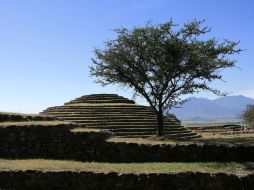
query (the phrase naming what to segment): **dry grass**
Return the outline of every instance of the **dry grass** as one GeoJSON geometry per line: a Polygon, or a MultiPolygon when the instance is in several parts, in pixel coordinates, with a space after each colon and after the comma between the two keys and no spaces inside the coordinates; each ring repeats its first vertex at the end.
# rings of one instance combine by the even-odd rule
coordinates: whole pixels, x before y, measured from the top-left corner
{"type": "Polygon", "coordinates": [[[76,132],[102,132],[106,130],[97,129],[93,128],[83,128],[79,127],[81,128],[75,128],[70,131],[75,133],[76,132]]]}
{"type": "Polygon", "coordinates": [[[56,160],[44,160],[40,159],[24,160],[8,160],[0,159],[0,171],[24,171],[28,170],[49,171],[73,171],[77,172],[86,171],[105,173],[113,172],[122,173],[133,173],[137,174],[146,173],[175,173],[192,171],[193,172],[216,173],[224,173],[233,174],[241,176],[243,175],[247,175],[254,172],[254,163],[251,162],[247,163],[218,163],[214,162],[200,163],[107,163],[85,162],[68,161],[56,160]]]}
{"type": "Polygon", "coordinates": [[[203,137],[194,139],[182,141],[180,140],[173,140],[165,137],[165,138],[152,137],[148,138],[125,138],[113,137],[107,140],[109,142],[124,142],[131,143],[146,144],[150,144],[154,145],[157,144],[184,145],[194,144],[203,145],[215,145],[236,146],[254,146],[254,134],[233,135],[224,135],[226,136],[220,135],[221,136],[215,135],[208,135],[202,134],[202,136],[203,137]]]}
{"type": "MultiPolygon", "coordinates": [[[[175,144],[178,142],[171,140],[165,140],[154,138],[150,137],[152,138],[129,138],[125,137],[127,138],[121,137],[112,137],[107,140],[109,142],[123,142],[130,143],[145,144],[149,144],[153,145],[160,144],[175,144]]],[[[185,140],[184,142],[181,143],[186,144],[186,142],[185,140]]],[[[188,145],[189,143],[189,142],[187,143],[188,145]]]]}

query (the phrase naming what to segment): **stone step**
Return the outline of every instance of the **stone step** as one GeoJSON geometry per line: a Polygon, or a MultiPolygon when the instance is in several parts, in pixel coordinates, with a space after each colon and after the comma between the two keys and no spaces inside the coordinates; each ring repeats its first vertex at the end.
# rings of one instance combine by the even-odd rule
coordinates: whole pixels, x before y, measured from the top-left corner
{"type": "MultiPolygon", "coordinates": [[[[132,130],[130,130],[127,128],[106,128],[106,127],[103,129],[113,132],[138,132],[153,131],[153,130],[157,131],[157,126],[151,127],[153,126],[149,126],[150,127],[133,127],[129,128],[132,130]]],[[[163,130],[165,132],[169,132],[173,134],[174,133],[176,134],[180,133],[178,134],[187,133],[193,133],[197,134],[196,133],[187,129],[183,127],[173,127],[175,128],[168,127],[164,127],[163,130]]],[[[90,128],[93,129],[93,127],[90,128]]]]}
{"type": "MultiPolygon", "coordinates": [[[[147,135],[154,135],[158,132],[156,131],[152,132],[148,131],[144,132],[114,132],[113,134],[116,136],[132,136],[147,135]]],[[[173,133],[165,131],[164,130],[164,134],[173,138],[186,138],[197,134],[194,133],[189,133],[191,132],[183,133],[173,133]]]]}
{"type": "MultiPolygon", "coordinates": [[[[123,123],[127,124],[127,123],[131,124],[132,123],[144,123],[149,124],[149,123],[158,125],[157,124],[157,122],[156,118],[152,119],[123,119],[119,118],[109,119],[91,118],[87,118],[73,119],[72,118],[66,119],[63,117],[57,117],[59,120],[71,122],[88,123],[98,123],[96,124],[103,123],[116,123],[114,124],[121,123],[119,124],[123,123]]],[[[175,121],[171,120],[165,120],[163,121],[164,125],[171,124],[180,124],[175,121]]]]}
{"type": "Polygon", "coordinates": [[[48,110],[44,111],[44,113],[57,112],[83,112],[98,113],[96,112],[103,113],[137,113],[142,112],[140,113],[157,114],[152,110],[148,109],[134,108],[116,108],[94,107],[89,107],[91,108],[85,107],[63,107],[58,109],[48,110]]]}
{"type": "Polygon", "coordinates": [[[154,136],[158,133],[153,133],[155,134],[145,135],[124,135],[126,136],[115,135],[116,137],[121,138],[148,138],[152,136],[154,136]]]}
{"type": "Polygon", "coordinates": [[[122,96],[95,96],[91,95],[93,96],[82,96],[78,98],[73,99],[76,100],[82,99],[80,100],[85,99],[97,99],[95,100],[102,99],[129,99],[122,96]]]}
{"type": "MultiPolygon", "coordinates": [[[[60,119],[67,119],[65,120],[72,119],[89,119],[93,120],[108,119],[151,119],[156,120],[157,118],[158,117],[154,114],[149,115],[145,114],[84,114],[68,113],[64,113],[64,114],[57,112],[59,113],[51,114],[55,116],[53,117],[57,117],[60,119]]],[[[164,121],[176,121],[172,118],[164,117],[164,121]]]]}
{"type": "MultiPolygon", "coordinates": [[[[127,128],[144,128],[142,129],[151,128],[157,128],[157,125],[132,125],[134,124],[130,125],[125,125],[127,124],[123,125],[96,125],[90,124],[76,123],[79,124],[82,126],[90,128],[105,129],[110,129],[127,128]]],[[[182,128],[187,129],[182,126],[176,125],[165,125],[164,128],[169,128],[173,130],[174,129],[182,128]]]]}
{"type": "Polygon", "coordinates": [[[42,112],[44,113],[57,112],[91,112],[105,112],[109,113],[114,112],[122,113],[137,112],[147,113],[151,113],[155,114],[155,112],[154,111],[150,109],[134,108],[113,108],[93,107],[64,107],[55,109],[50,110],[46,110],[42,112]]]}
{"type": "Polygon", "coordinates": [[[133,103],[135,103],[134,101],[126,98],[120,97],[100,97],[96,98],[92,97],[89,97],[85,98],[77,98],[66,103],[76,102],[80,102],[93,101],[112,101],[110,100],[115,101],[125,101],[133,103]]]}
{"type": "MultiPolygon", "coordinates": [[[[80,119],[72,118],[74,119],[70,118],[65,119],[65,117],[60,117],[56,116],[54,117],[58,119],[59,120],[73,122],[85,122],[87,121],[89,123],[102,123],[107,122],[107,123],[111,122],[115,122],[132,123],[136,121],[137,122],[154,123],[157,125],[157,119],[155,118],[145,119],[147,118],[100,118],[96,117],[92,118],[78,118],[80,119]]],[[[179,125],[181,124],[174,120],[164,120],[163,123],[165,124],[167,123],[179,125]]]]}
{"type": "Polygon", "coordinates": [[[115,131],[114,136],[143,136],[144,135],[149,136],[150,135],[151,136],[156,134],[156,131],[152,132],[116,132],[115,131]]]}
{"type": "MultiPolygon", "coordinates": [[[[54,115],[56,116],[60,119],[69,120],[78,120],[82,119],[91,120],[111,120],[109,119],[118,120],[145,120],[156,121],[157,119],[157,117],[155,116],[137,116],[119,115],[115,116],[117,115],[110,116],[110,115],[103,116],[97,115],[92,117],[92,115],[88,117],[89,116],[83,115],[76,116],[66,115],[54,115]]],[[[174,121],[172,120],[165,120],[168,121],[174,121]]]]}
{"type": "MultiPolygon", "coordinates": [[[[157,125],[157,119],[155,118],[145,118],[147,119],[139,118],[116,118],[118,117],[112,118],[97,118],[99,117],[90,118],[82,117],[78,118],[74,118],[68,117],[70,118],[65,118],[57,117],[65,121],[79,122],[96,123],[124,123],[128,122],[131,123],[135,122],[140,123],[156,123],[157,125]]],[[[164,121],[165,125],[167,123],[173,124],[171,123],[176,123],[175,121],[165,120],[164,121]]]]}
{"type": "Polygon", "coordinates": [[[146,109],[153,110],[149,107],[145,106],[137,106],[136,104],[122,103],[111,103],[113,104],[105,103],[97,103],[99,104],[91,103],[79,103],[75,104],[68,104],[60,107],[63,108],[92,108],[90,109],[95,108],[103,108],[107,109],[108,107],[108,109],[115,108],[124,108],[128,109],[126,108],[135,109],[146,109]]]}
{"type": "Polygon", "coordinates": [[[68,105],[81,103],[85,103],[96,104],[105,103],[109,104],[116,103],[122,103],[135,104],[135,102],[131,100],[126,99],[122,99],[118,98],[120,99],[99,99],[101,100],[95,99],[84,99],[74,100],[64,104],[64,105],[68,105]]]}
{"type": "Polygon", "coordinates": [[[146,116],[148,117],[153,116],[157,116],[152,112],[134,112],[136,111],[131,112],[115,111],[110,112],[106,112],[100,111],[96,112],[78,111],[77,112],[73,111],[52,111],[45,113],[44,111],[43,115],[73,115],[80,115],[84,116],[84,115],[89,117],[90,116],[96,116],[94,115],[103,116],[146,116]]]}
{"type": "Polygon", "coordinates": [[[75,99],[104,99],[108,98],[111,99],[116,98],[125,99],[125,97],[117,95],[111,95],[107,96],[101,95],[103,96],[99,95],[84,95],[86,96],[82,96],[78,98],[75,99]]]}
{"type": "Polygon", "coordinates": [[[151,108],[146,106],[139,106],[132,104],[102,104],[104,103],[98,104],[89,104],[84,103],[80,104],[74,104],[66,105],[58,107],[59,106],[54,107],[50,107],[43,111],[61,110],[66,109],[80,109],[82,108],[87,110],[91,109],[91,110],[95,109],[96,110],[101,109],[105,110],[112,109],[119,110],[125,109],[136,110],[155,111],[151,108]]]}
{"type": "Polygon", "coordinates": [[[150,107],[144,106],[140,106],[129,104],[102,104],[104,103],[98,104],[88,104],[84,103],[82,104],[72,104],[66,105],[59,107],[53,107],[47,108],[44,112],[48,111],[57,110],[61,110],[74,109],[74,110],[78,109],[93,110],[97,110],[101,109],[106,110],[112,109],[117,110],[127,109],[132,110],[138,110],[153,111],[150,107]]]}
{"type": "Polygon", "coordinates": [[[94,100],[128,100],[132,101],[132,100],[125,98],[118,96],[120,97],[82,97],[84,98],[80,97],[82,98],[77,98],[73,100],[72,100],[69,102],[74,101],[79,101],[94,100]]]}
{"type": "Polygon", "coordinates": [[[152,115],[156,116],[156,113],[150,110],[128,109],[108,109],[108,110],[96,108],[97,109],[66,109],[52,110],[46,113],[64,113],[64,114],[69,113],[75,113],[80,114],[86,113],[92,115],[96,114],[99,115],[103,114],[106,115],[111,115],[113,114],[118,115],[116,114],[125,115],[134,115],[138,114],[143,115],[148,115],[148,116],[152,115]]]}
{"type": "Polygon", "coordinates": [[[152,117],[150,116],[156,117],[156,115],[152,112],[126,112],[120,111],[116,112],[100,112],[102,111],[95,112],[77,111],[78,112],[70,111],[52,111],[48,112],[43,112],[43,115],[50,115],[67,116],[85,116],[89,117],[94,116],[92,117],[99,116],[129,116],[146,117],[152,117]]]}
{"type": "MultiPolygon", "coordinates": [[[[120,119],[148,119],[148,118],[152,120],[157,120],[157,117],[152,115],[151,116],[143,115],[136,116],[134,115],[87,115],[89,116],[81,115],[73,115],[73,117],[70,113],[69,115],[63,114],[51,114],[51,116],[53,116],[63,120],[66,119],[66,120],[71,119],[79,119],[96,120],[108,120],[112,119],[116,120],[120,119]]],[[[170,119],[164,120],[167,121],[174,121],[176,120],[170,119]]]]}
{"type": "Polygon", "coordinates": [[[123,97],[116,94],[107,94],[103,93],[101,94],[93,94],[85,95],[78,98],[88,98],[93,97],[91,98],[100,97],[104,97],[102,98],[109,97],[123,97]]]}
{"type": "Polygon", "coordinates": [[[142,109],[147,109],[151,110],[153,109],[147,106],[133,104],[125,103],[111,103],[113,104],[105,103],[100,103],[96,104],[90,103],[76,103],[78,104],[73,104],[65,105],[57,108],[106,108],[104,109],[109,108],[119,108],[123,109],[125,108],[142,109]]]}
{"type": "MultiPolygon", "coordinates": [[[[157,135],[157,133],[153,133],[155,134],[145,135],[132,135],[134,134],[122,136],[118,135],[116,135],[116,137],[121,138],[148,138],[152,136],[157,135]]],[[[195,139],[193,138],[198,138],[201,136],[197,135],[192,135],[194,136],[179,137],[170,137],[173,139],[182,141],[186,140],[195,139]]],[[[164,135],[167,136],[167,134],[164,135]]]]}
{"type": "MultiPolygon", "coordinates": [[[[157,124],[155,121],[154,123],[148,122],[131,122],[133,123],[124,122],[126,123],[122,122],[100,122],[102,123],[97,122],[93,122],[89,123],[85,121],[72,121],[72,123],[82,124],[87,126],[88,127],[96,126],[94,127],[104,126],[120,126],[118,127],[125,126],[130,126],[128,127],[135,126],[157,126],[157,124]]],[[[165,123],[164,126],[166,127],[170,127],[174,125],[178,126],[177,125],[176,123],[165,123]]]]}
{"type": "Polygon", "coordinates": [[[119,128],[117,129],[109,129],[109,131],[113,133],[122,132],[155,132],[158,130],[155,128],[144,128],[146,129],[142,128],[122,128],[124,129],[119,128]]]}
{"type": "MultiPolygon", "coordinates": [[[[97,118],[99,120],[104,119],[108,120],[109,119],[144,119],[157,120],[157,116],[153,114],[149,115],[143,114],[138,115],[134,114],[71,114],[73,113],[64,114],[58,113],[60,114],[54,114],[54,116],[58,116],[59,118],[72,119],[92,119],[92,120],[97,118]]],[[[167,117],[164,117],[164,121],[175,121],[175,119],[167,117]]]]}
{"type": "MultiPolygon", "coordinates": [[[[144,128],[146,129],[142,128],[120,128],[116,129],[109,129],[109,131],[114,132],[143,132],[150,131],[154,132],[155,131],[156,133],[157,129],[158,128],[144,128]]],[[[164,128],[165,133],[166,132],[175,133],[179,133],[192,132],[187,130],[186,130],[182,128],[180,128],[176,130],[177,129],[164,128]]]]}
{"type": "Polygon", "coordinates": [[[148,118],[152,116],[155,117],[157,117],[156,114],[155,114],[151,112],[147,113],[143,112],[110,112],[92,112],[86,113],[82,111],[80,112],[68,111],[70,112],[62,111],[60,112],[47,112],[47,114],[44,113],[43,115],[46,116],[53,115],[66,116],[70,116],[81,115],[81,117],[87,116],[88,117],[106,116],[118,117],[131,116],[144,117],[148,117],[148,118]]]}

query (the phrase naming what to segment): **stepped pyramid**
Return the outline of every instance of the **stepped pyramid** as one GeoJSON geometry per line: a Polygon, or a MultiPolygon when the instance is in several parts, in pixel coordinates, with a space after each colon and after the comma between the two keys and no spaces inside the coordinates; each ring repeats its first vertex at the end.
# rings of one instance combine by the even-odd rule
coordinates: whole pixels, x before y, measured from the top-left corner
{"type": "MultiPolygon", "coordinates": [[[[77,123],[89,128],[105,129],[113,133],[114,135],[122,137],[148,137],[157,134],[157,121],[155,112],[153,111],[151,107],[141,105],[137,105],[134,101],[115,94],[93,94],[91,95],[86,95],[66,103],[62,106],[51,107],[44,110],[41,114],[55,117],[62,120],[77,123]]],[[[180,125],[177,121],[172,118],[164,117],[164,131],[165,135],[175,139],[188,139],[198,137],[198,135],[190,130],[180,125]]]]}

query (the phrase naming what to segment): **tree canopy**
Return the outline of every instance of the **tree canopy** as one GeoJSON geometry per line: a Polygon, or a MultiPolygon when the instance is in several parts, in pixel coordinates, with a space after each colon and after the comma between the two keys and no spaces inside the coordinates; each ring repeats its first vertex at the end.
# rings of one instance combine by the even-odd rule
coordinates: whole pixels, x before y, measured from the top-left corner
{"type": "Polygon", "coordinates": [[[103,85],[114,84],[133,89],[136,95],[143,96],[154,110],[157,114],[158,122],[158,134],[163,136],[163,111],[183,103],[182,95],[190,94],[204,90],[210,91],[218,95],[224,94],[220,90],[210,87],[209,82],[216,80],[223,80],[220,71],[227,68],[231,68],[235,66],[236,61],[228,58],[228,56],[242,51],[237,48],[238,42],[232,42],[228,40],[219,41],[215,38],[207,38],[205,34],[210,33],[210,28],[204,25],[204,21],[195,20],[181,26],[175,25],[172,20],[166,23],[157,25],[148,22],[145,27],[134,27],[133,29],[119,28],[114,30],[117,35],[116,39],[105,41],[105,48],[95,48],[94,52],[95,56],[92,60],[91,75],[98,77],[97,82],[103,85]]]}

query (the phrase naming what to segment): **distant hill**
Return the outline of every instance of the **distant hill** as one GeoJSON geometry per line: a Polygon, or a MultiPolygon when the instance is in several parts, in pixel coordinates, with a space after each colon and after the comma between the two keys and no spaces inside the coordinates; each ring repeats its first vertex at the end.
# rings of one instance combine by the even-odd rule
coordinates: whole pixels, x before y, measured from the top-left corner
{"type": "Polygon", "coordinates": [[[236,116],[242,111],[245,109],[246,105],[253,104],[254,104],[254,99],[253,99],[243,96],[239,95],[241,96],[230,96],[222,97],[212,100],[205,98],[199,98],[193,97],[189,98],[190,100],[183,105],[182,108],[174,108],[170,110],[170,112],[176,115],[180,120],[185,121],[227,121],[236,120],[236,116]]]}

